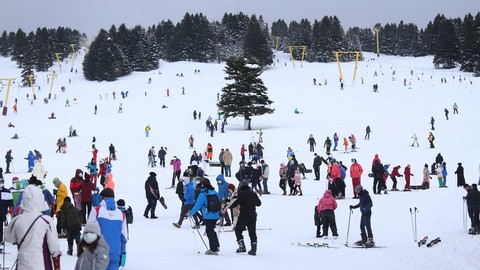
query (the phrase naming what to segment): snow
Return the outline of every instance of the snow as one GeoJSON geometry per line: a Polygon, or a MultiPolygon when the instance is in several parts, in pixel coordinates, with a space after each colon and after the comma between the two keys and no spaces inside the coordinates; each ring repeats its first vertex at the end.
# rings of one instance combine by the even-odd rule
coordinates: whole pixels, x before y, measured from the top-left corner
{"type": "MultiPolygon", "coordinates": [[[[28,178],[26,156],[29,150],[38,149],[43,155],[43,162],[47,171],[47,188],[53,189],[52,179],[57,176],[67,185],[78,167],[84,170],[91,157],[91,140],[95,135],[100,157],[107,157],[110,142],[116,147],[118,160],[113,162],[116,199],[122,198],[133,207],[135,219],[130,228],[130,239],[127,245],[127,269],[190,269],[204,266],[213,269],[290,269],[294,268],[311,269],[338,267],[345,269],[478,269],[477,251],[480,245],[475,236],[467,235],[463,226],[465,190],[456,187],[455,170],[459,161],[463,163],[467,183],[476,183],[478,179],[478,159],[474,158],[475,149],[480,149],[478,118],[480,114],[478,86],[479,79],[457,70],[434,70],[431,57],[403,58],[365,53],[365,61],[359,62],[356,82],[352,83],[354,63],[341,63],[345,87],[340,91],[338,67],[336,63],[305,63],[293,66],[287,54],[277,53],[276,64],[264,72],[262,76],[275,109],[274,114],[252,117],[252,131],[244,130],[243,118],[228,119],[224,134],[217,131],[212,139],[205,130],[205,121],[209,115],[216,119],[216,96],[226,84],[223,63],[160,62],[160,70],[133,74],[113,82],[89,82],[83,79],[81,68],[82,55],[74,62],[79,74],[69,72],[71,62],[62,64],[63,72],[55,64],[52,68],[58,75],[52,88],[58,99],[43,103],[50,89],[46,73],[38,73],[37,84],[42,87],[32,105],[25,97],[28,92],[32,98],[31,88],[12,86],[8,102],[8,116],[0,116],[0,153],[12,149],[14,173],[5,175],[6,187],[10,186],[12,177],[28,178]],[[188,136],[194,135],[196,150],[203,152],[209,142],[213,144],[215,160],[221,148],[229,148],[234,157],[232,172],[238,171],[240,146],[256,139],[258,129],[263,129],[264,160],[270,165],[269,191],[273,194],[261,196],[262,206],[258,208],[257,228],[272,230],[258,230],[258,252],[256,257],[235,254],[236,244],[234,233],[219,233],[221,251],[218,257],[204,256],[205,247],[186,221],[179,230],[171,224],[179,219],[180,203],[174,189],[163,189],[171,184],[172,167],[167,164],[174,155],[180,158],[184,170],[192,152],[188,147],[188,136]],[[327,136],[331,138],[336,131],[341,139],[356,134],[359,152],[343,154],[336,152],[333,157],[350,167],[350,158],[356,158],[365,171],[361,181],[373,198],[372,226],[376,244],[387,248],[369,249],[346,249],[349,212],[348,206],[357,202],[352,197],[351,179],[347,170],[347,198],[339,201],[335,214],[340,237],[335,240],[316,239],[312,209],[325,190],[326,166],[321,166],[321,181],[314,181],[311,173],[302,183],[303,196],[282,196],[278,183],[279,164],[286,161],[286,151],[289,146],[294,150],[298,160],[311,169],[313,157],[306,142],[311,133],[317,141],[316,152],[325,157],[323,142],[327,136]],[[412,185],[421,185],[423,164],[431,165],[438,152],[444,156],[448,168],[447,189],[439,189],[435,176],[431,181],[431,190],[406,192],[391,192],[387,195],[373,195],[371,178],[367,177],[374,155],[378,153],[383,163],[402,166],[401,173],[407,164],[412,165],[412,185]],[[145,205],[144,183],[150,171],[156,171],[162,195],[169,206],[167,210],[157,206],[157,221],[142,217],[145,205]],[[442,242],[432,248],[418,247],[414,241],[410,209],[417,206],[418,240],[428,235],[430,240],[441,236],[442,242]],[[147,168],[147,152],[151,146],[168,148],[165,168],[147,168]],[[326,242],[338,249],[292,247],[295,242],[326,242]],[[429,149],[427,139],[431,115],[435,118],[435,149],[429,149]],[[56,140],[67,136],[67,153],[56,154],[56,140]],[[420,147],[410,147],[413,133],[418,135],[420,147]],[[371,140],[363,140],[367,124],[372,128],[371,140]],[[79,137],[68,138],[69,125],[78,131],[79,137]],[[193,120],[192,111],[202,112],[202,120],[193,120]],[[13,114],[14,98],[18,98],[18,114],[13,114]],[[151,125],[150,137],[144,136],[145,125],[151,125]],[[444,108],[450,109],[450,120],[446,120],[443,113],[444,108]],[[456,101],[460,113],[454,116],[452,106],[456,101]],[[378,82],[379,92],[374,94],[371,86],[378,82]],[[120,91],[129,91],[128,98],[121,99],[120,91]],[[117,113],[119,103],[123,103],[123,113],[117,113]],[[313,77],[323,85],[312,85],[313,77]],[[71,107],[65,107],[65,99],[70,99],[71,107]],[[58,119],[47,119],[53,111],[58,119]],[[17,140],[9,139],[16,133],[21,137],[17,140]],[[94,115],[94,105],[98,105],[98,114],[94,115]],[[303,114],[293,114],[295,107],[303,114]],[[10,121],[16,128],[6,128],[10,121]],[[447,78],[447,83],[441,83],[440,78],[447,78]],[[170,97],[166,96],[166,88],[170,89],[170,97]],[[60,91],[61,86],[67,87],[65,92],[60,91]],[[198,68],[201,74],[193,74],[198,68]],[[407,88],[402,84],[405,77],[407,88]],[[185,86],[185,95],[180,94],[185,86]]],[[[359,239],[360,213],[356,208],[351,217],[348,244],[359,239]]],[[[1,58],[2,77],[19,78],[20,71],[9,59],[1,58]]],[[[63,269],[73,269],[77,257],[66,255],[67,242],[61,239],[63,269]]],[[[5,266],[11,266],[15,260],[16,247],[6,244],[5,266]]],[[[211,181],[220,173],[220,168],[206,167],[211,181]]],[[[0,97],[5,100],[6,86],[4,81],[0,97]]],[[[400,177],[399,188],[403,190],[404,180],[400,177]]],[[[236,178],[227,178],[228,182],[237,184],[236,178]]],[[[244,232],[246,243],[249,248],[248,232],[244,232]]],[[[389,179],[387,183],[389,190],[393,184],[389,179]]]]}

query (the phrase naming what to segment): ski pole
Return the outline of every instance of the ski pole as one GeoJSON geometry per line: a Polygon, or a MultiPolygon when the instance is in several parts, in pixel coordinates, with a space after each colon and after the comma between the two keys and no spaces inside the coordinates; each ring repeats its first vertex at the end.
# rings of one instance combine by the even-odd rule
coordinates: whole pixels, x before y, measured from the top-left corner
{"type": "Polygon", "coordinates": [[[415,243],[416,242],[415,239],[415,232],[413,220],[413,215],[412,208],[410,208],[411,219],[412,227],[413,235],[415,243]]]}
{"type": "MultiPolygon", "coordinates": [[[[198,247],[198,242],[195,235],[195,231],[192,230],[194,240],[195,240],[196,247],[197,249],[197,253],[200,254],[199,245],[198,247]]],[[[190,216],[189,219],[192,229],[194,228],[192,221],[192,219],[190,216]]]]}
{"type": "Polygon", "coordinates": [[[414,212],[415,218],[415,239],[414,237],[416,243],[417,241],[417,217],[418,209],[417,207],[413,208],[415,209],[415,214],[414,212]]]}
{"type": "Polygon", "coordinates": [[[349,214],[348,224],[347,231],[346,241],[345,246],[349,246],[348,245],[349,232],[350,226],[351,216],[353,211],[354,210],[350,209],[349,214]]]}
{"type": "Polygon", "coordinates": [[[202,234],[200,233],[199,229],[195,229],[200,237],[200,238],[202,241],[207,250],[209,249],[204,239],[203,238],[202,234]]]}

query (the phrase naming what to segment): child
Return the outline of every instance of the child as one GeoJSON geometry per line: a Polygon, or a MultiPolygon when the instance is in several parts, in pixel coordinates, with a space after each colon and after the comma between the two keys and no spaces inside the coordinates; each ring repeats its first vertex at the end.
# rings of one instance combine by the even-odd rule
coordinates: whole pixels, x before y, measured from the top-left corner
{"type": "Polygon", "coordinates": [[[127,222],[127,239],[129,239],[129,224],[132,224],[133,222],[133,214],[131,211],[131,207],[129,212],[128,209],[127,210],[125,202],[123,199],[119,199],[118,201],[117,199],[117,208],[125,214],[125,218],[127,222]]]}
{"type": "Polygon", "coordinates": [[[316,228],[316,238],[321,238],[322,236],[320,232],[320,230],[322,223],[320,216],[318,213],[317,209],[317,205],[315,205],[314,210],[314,220],[316,228]]]}
{"type": "Polygon", "coordinates": [[[348,142],[346,138],[345,137],[343,138],[344,152],[347,153],[348,151],[347,152],[348,147],[348,142]]]}
{"type": "Polygon", "coordinates": [[[322,221],[323,225],[323,233],[321,237],[328,238],[328,226],[331,229],[334,239],[338,238],[337,228],[335,218],[335,214],[334,212],[337,207],[337,204],[330,190],[325,190],[323,197],[319,200],[318,204],[317,209],[322,221]]]}
{"type": "Polygon", "coordinates": [[[87,222],[83,232],[83,236],[79,245],[77,254],[78,258],[76,263],[75,270],[100,269],[106,269],[109,263],[109,246],[102,235],[98,222],[95,220],[87,222]]]}
{"type": "Polygon", "coordinates": [[[428,164],[425,164],[423,171],[423,177],[422,188],[425,189],[429,189],[430,185],[430,179],[432,179],[432,176],[431,178],[430,173],[428,168],[428,164]]]}
{"type": "Polygon", "coordinates": [[[100,204],[101,199],[99,193],[99,189],[97,186],[96,188],[92,195],[92,207],[99,206],[100,204]]]}
{"type": "Polygon", "coordinates": [[[299,170],[300,168],[300,172],[302,175],[302,179],[306,179],[305,175],[306,169],[306,167],[304,163],[300,163],[298,166],[299,170]]]}
{"type": "Polygon", "coordinates": [[[303,194],[301,188],[301,178],[302,180],[301,174],[299,169],[297,168],[295,171],[294,180],[294,184],[295,184],[294,188],[294,192],[293,195],[297,195],[297,193],[299,193],[298,196],[303,196],[303,194]]]}
{"type": "MultiPolygon", "coordinates": [[[[80,241],[80,233],[82,226],[82,221],[78,209],[72,205],[70,197],[67,196],[64,200],[64,202],[60,209],[62,228],[65,228],[67,232],[68,251],[67,252],[68,256],[73,254],[73,241],[75,240],[76,244],[78,245],[80,241]]],[[[78,253],[78,246],[77,251],[78,253]]]]}
{"type": "Polygon", "coordinates": [[[286,168],[285,163],[281,163],[280,165],[279,174],[280,179],[279,183],[279,187],[283,190],[283,194],[281,195],[287,195],[286,188],[287,171],[286,168]]]}

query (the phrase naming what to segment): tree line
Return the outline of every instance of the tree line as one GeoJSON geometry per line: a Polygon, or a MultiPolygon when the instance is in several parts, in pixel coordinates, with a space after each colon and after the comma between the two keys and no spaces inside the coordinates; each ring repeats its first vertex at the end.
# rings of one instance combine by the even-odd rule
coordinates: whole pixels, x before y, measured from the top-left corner
{"type": "MultiPolygon", "coordinates": [[[[289,46],[306,46],[305,60],[312,62],[328,62],[335,61],[334,51],[355,51],[376,52],[376,33],[379,33],[380,54],[418,57],[417,56],[434,55],[433,65],[437,68],[448,69],[460,66],[461,71],[471,72],[480,77],[480,12],[475,15],[468,14],[461,18],[451,19],[439,14],[422,29],[412,23],[388,23],[384,25],[378,24],[370,28],[351,27],[345,32],[337,16],[326,16],[319,20],[311,22],[307,19],[287,23],[281,19],[273,22],[270,29],[261,16],[252,15],[225,13],[221,21],[210,21],[202,13],[194,14],[186,13],[182,20],[175,24],[169,20],[163,20],[159,23],[146,28],[138,26],[129,29],[123,24],[118,27],[114,26],[107,30],[101,29],[89,46],[83,62],[83,69],[86,80],[111,81],[135,71],[146,71],[158,69],[160,58],[170,62],[179,61],[205,62],[224,61],[231,57],[243,57],[250,63],[265,68],[274,63],[274,50],[289,52],[289,46]]],[[[26,33],[20,29],[15,32],[3,32],[0,38],[0,56],[10,57],[23,70],[22,74],[31,74],[35,71],[47,71],[55,62],[55,53],[62,53],[60,59],[71,57],[72,51],[71,44],[78,44],[76,50],[88,43],[85,35],[76,30],[60,27],[56,29],[39,28],[34,32],[26,33]]],[[[301,56],[301,50],[292,50],[294,56],[298,61],[301,56]]],[[[352,60],[352,56],[344,55],[341,60],[346,61],[352,60]]]]}

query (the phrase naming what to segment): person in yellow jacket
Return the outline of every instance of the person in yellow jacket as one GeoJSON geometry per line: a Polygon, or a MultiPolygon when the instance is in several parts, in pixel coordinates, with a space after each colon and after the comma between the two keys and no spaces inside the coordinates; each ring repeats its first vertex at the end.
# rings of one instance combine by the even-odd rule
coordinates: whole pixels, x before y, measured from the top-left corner
{"type": "Polygon", "coordinates": [[[63,229],[62,231],[61,222],[61,218],[60,211],[61,207],[63,204],[65,199],[68,195],[68,191],[66,186],[58,179],[60,178],[55,177],[52,181],[55,187],[53,194],[56,198],[55,203],[56,204],[55,211],[55,215],[57,218],[57,223],[56,227],[59,239],[60,238],[66,238],[66,234],[63,229]]]}
{"type": "Polygon", "coordinates": [[[151,128],[148,124],[145,128],[146,137],[149,137],[149,133],[151,129],[151,128]]]}

